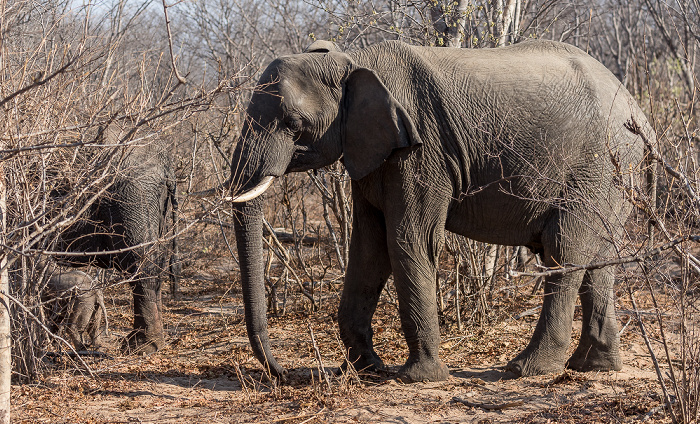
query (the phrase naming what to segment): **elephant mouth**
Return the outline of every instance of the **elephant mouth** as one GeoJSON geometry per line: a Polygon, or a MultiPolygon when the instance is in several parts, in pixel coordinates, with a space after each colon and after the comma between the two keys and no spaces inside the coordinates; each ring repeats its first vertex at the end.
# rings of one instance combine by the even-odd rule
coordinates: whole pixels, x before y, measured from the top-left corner
{"type": "Polygon", "coordinates": [[[324,166],[320,162],[321,157],[315,150],[308,146],[296,146],[296,147],[289,165],[284,173],[299,172],[306,171],[310,169],[315,169],[324,166]]]}

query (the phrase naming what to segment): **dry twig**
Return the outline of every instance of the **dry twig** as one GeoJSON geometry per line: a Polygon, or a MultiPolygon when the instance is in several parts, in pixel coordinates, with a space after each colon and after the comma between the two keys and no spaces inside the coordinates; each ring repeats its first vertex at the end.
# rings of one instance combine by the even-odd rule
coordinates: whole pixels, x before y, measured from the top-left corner
{"type": "Polygon", "coordinates": [[[172,36],[170,26],[170,21],[167,10],[169,6],[166,5],[166,0],[162,0],[163,7],[167,33],[170,54],[173,71],[180,85],[181,84],[186,84],[187,82],[185,78],[181,76],[176,66],[174,53],[173,48],[172,36]]]}
{"type": "Polygon", "coordinates": [[[522,400],[510,401],[501,403],[479,402],[475,402],[471,400],[467,399],[463,399],[456,396],[452,398],[453,402],[461,403],[467,406],[475,408],[480,408],[491,411],[496,410],[501,410],[520,406],[524,405],[522,400]]]}
{"type": "Polygon", "coordinates": [[[657,248],[649,250],[642,254],[634,255],[630,255],[611,260],[595,262],[585,265],[574,264],[566,263],[558,268],[549,269],[542,272],[525,272],[509,271],[510,275],[516,277],[524,276],[539,277],[546,277],[562,275],[572,272],[584,270],[591,270],[603,268],[608,266],[617,265],[635,262],[642,262],[646,259],[656,256],[666,250],[671,249],[680,244],[686,241],[700,242],[700,235],[691,235],[677,238],[657,248]]]}

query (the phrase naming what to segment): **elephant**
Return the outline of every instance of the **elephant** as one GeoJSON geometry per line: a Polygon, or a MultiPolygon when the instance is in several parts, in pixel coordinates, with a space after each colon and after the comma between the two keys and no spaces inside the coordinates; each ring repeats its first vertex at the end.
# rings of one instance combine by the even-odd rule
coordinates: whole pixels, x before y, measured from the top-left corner
{"type": "MultiPolygon", "coordinates": [[[[66,256],[60,258],[61,263],[73,266],[81,266],[89,263],[104,268],[112,268],[132,274],[130,281],[134,305],[133,329],[125,339],[122,347],[125,352],[153,353],[165,346],[162,317],[162,299],[159,272],[165,265],[165,252],[156,245],[157,240],[167,234],[167,219],[170,212],[172,223],[176,222],[178,205],[172,156],[166,143],[157,140],[127,148],[125,156],[114,167],[114,181],[104,194],[99,197],[80,220],[61,233],[59,250],[70,252],[88,252],[83,256],[66,256]]],[[[133,135],[126,133],[121,124],[113,123],[102,129],[101,139],[107,144],[113,145],[133,135]]],[[[171,279],[177,279],[179,274],[177,237],[173,236],[169,272],[171,279]]]]}
{"type": "MultiPolygon", "coordinates": [[[[236,233],[248,336],[255,356],[273,375],[284,379],[286,371],[270,351],[263,277],[262,228],[264,192],[275,179],[289,173],[321,168],[341,160],[351,180],[353,210],[351,243],[337,319],[348,362],[358,369],[382,369],[385,365],[374,349],[371,323],[381,292],[391,274],[397,291],[400,322],[408,348],[408,357],[396,376],[404,382],[439,381],[449,377],[448,369],[439,357],[440,337],[435,288],[436,272],[446,230],[481,242],[526,247],[540,255],[546,267],[590,263],[616,254],[615,241],[632,209],[620,182],[639,181],[645,162],[644,141],[625,125],[634,121],[650,141],[656,137],[635,99],[603,65],[578,48],[559,42],[533,40],[499,48],[459,49],[412,46],[399,41],[385,41],[353,52],[339,52],[330,42],[312,46],[305,53],[275,58],[262,74],[248,106],[242,132],[231,159],[231,174],[224,184],[200,194],[205,195],[223,191],[226,200],[234,203],[236,233]]],[[[547,276],[541,313],[528,345],[506,367],[520,377],[555,372],[567,367],[580,370],[620,370],[619,338],[614,307],[614,272],[608,267],[547,276]],[[567,358],[577,295],[581,299],[583,323],[578,348],[567,358]]]]}
{"type": "Polygon", "coordinates": [[[85,272],[77,270],[66,271],[54,265],[49,265],[45,274],[48,279],[46,287],[41,296],[45,315],[49,324],[49,329],[56,335],[63,326],[74,348],[79,351],[91,350],[98,350],[106,346],[109,333],[108,321],[102,289],[96,287],[94,279],[85,272]]]}

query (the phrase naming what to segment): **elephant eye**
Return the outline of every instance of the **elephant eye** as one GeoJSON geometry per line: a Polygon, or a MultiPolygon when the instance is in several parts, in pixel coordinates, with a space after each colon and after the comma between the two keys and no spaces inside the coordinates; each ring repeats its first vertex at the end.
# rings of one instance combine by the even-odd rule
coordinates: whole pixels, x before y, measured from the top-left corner
{"type": "Polygon", "coordinates": [[[291,131],[296,133],[297,132],[301,131],[302,127],[302,121],[299,117],[295,116],[288,116],[285,120],[285,124],[291,131]]]}

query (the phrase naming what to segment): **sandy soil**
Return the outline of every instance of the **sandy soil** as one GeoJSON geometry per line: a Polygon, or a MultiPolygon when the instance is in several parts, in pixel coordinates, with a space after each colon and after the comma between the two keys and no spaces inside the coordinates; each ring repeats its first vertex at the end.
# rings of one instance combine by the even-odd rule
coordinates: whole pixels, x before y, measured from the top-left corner
{"type": "MultiPolygon", "coordinates": [[[[49,375],[39,384],[16,385],[12,387],[13,423],[308,423],[317,422],[428,423],[495,422],[572,423],[623,422],[665,422],[659,387],[650,358],[635,325],[628,325],[622,335],[624,368],[621,372],[599,373],[577,373],[573,372],[518,379],[501,367],[524,347],[537,319],[537,313],[515,318],[538,305],[542,298],[512,293],[496,302],[500,308],[494,322],[481,327],[468,327],[461,333],[449,322],[444,325],[442,355],[452,374],[446,382],[403,385],[391,376],[407,355],[392,297],[384,296],[375,318],[377,350],[389,366],[389,372],[379,375],[335,374],[343,356],[334,320],[337,298],[331,294],[318,312],[309,313],[303,302],[288,305],[287,315],[269,319],[274,351],[281,363],[291,371],[288,385],[274,385],[265,377],[249,349],[242,316],[242,301],[230,265],[191,274],[184,282],[181,300],[166,300],[166,319],[169,347],[151,356],[120,356],[115,346],[108,358],[85,358],[95,377],[67,357],[47,361],[49,375]],[[317,359],[311,339],[312,333],[320,355],[317,359]]],[[[107,293],[115,337],[127,334],[131,311],[125,287],[116,287],[107,293]]],[[[621,311],[620,318],[624,324],[630,317],[621,311]]],[[[577,316],[573,330],[581,324],[577,316]]]]}

